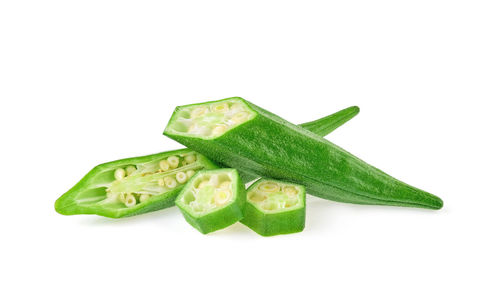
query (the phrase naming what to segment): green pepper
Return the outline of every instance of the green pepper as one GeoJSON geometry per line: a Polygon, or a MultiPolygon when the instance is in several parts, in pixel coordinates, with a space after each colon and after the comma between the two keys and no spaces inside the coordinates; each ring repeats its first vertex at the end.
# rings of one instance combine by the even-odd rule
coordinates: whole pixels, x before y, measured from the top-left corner
{"type": "Polygon", "coordinates": [[[244,212],[244,217],[240,222],[244,224],[262,236],[269,236],[299,232],[303,230],[305,226],[305,188],[302,186],[272,179],[262,178],[254,183],[248,188],[244,212]]]}
{"type": "Polygon", "coordinates": [[[442,199],[404,183],[388,175],[321,137],[305,129],[295,125],[239,97],[235,97],[216,101],[177,107],[166,128],[164,134],[186,146],[203,154],[214,161],[257,176],[280,179],[305,186],[308,193],[323,198],[336,201],[361,204],[373,204],[438,209],[442,207],[442,199]],[[210,116],[215,113],[220,114],[219,121],[206,121],[205,117],[210,116]]]}
{"type": "MultiPolygon", "coordinates": [[[[78,183],[56,201],[55,207],[56,211],[64,215],[85,214],[94,214],[114,218],[126,217],[145,213],[170,207],[174,205],[175,198],[184,184],[183,177],[185,173],[189,177],[199,170],[216,168],[217,166],[202,156],[188,149],[169,151],[140,157],[130,158],[109,162],[96,166],[78,183]],[[180,159],[177,166],[175,159],[180,159]]],[[[325,136],[359,113],[359,108],[354,106],[311,122],[302,124],[307,129],[325,136]]],[[[246,182],[254,180],[256,175],[240,172],[242,179],[246,182]]]]}
{"type": "Polygon", "coordinates": [[[187,222],[204,234],[209,233],[230,226],[243,218],[242,210],[245,200],[245,187],[239,176],[238,172],[234,169],[201,170],[192,178],[179,194],[175,202],[177,206],[181,211],[187,222]]]}

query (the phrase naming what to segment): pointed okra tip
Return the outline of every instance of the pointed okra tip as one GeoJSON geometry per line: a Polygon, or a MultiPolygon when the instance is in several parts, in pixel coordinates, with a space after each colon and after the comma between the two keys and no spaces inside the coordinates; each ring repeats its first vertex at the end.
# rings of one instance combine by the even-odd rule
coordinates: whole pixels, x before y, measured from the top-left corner
{"type": "Polygon", "coordinates": [[[244,187],[236,169],[218,169],[198,172],[188,183],[177,197],[176,202],[177,207],[179,207],[187,222],[204,234],[212,232],[226,227],[239,221],[243,216],[241,209],[244,199],[244,187]]]}
{"type": "Polygon", "coordinates": [[[164,132],[165,135],[178,135],[210,139],[218,137],[246,122],[252,119],[256,116],[256,112],[252,110],[245,100],[239,97],[233,97],[216,101],[180,106],[176,108],[164,132]]]}
{"type": "Polygon", "coordinates": [[[305,228],[305,189],[303,186],[286,182],[270,179],[263,178],[254,183],[247,191],[246,201],[244,209],[244,217],[241,222],[259,234],[265,236],[270,236],[300,232],[305,228]]]}

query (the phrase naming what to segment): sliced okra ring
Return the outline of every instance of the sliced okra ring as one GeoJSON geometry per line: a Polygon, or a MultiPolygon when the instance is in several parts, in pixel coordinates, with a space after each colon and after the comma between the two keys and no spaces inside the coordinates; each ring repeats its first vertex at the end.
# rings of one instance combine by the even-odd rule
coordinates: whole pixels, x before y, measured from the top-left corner
{"type": "Polygon", "coordinates": [[[173,206],[176,197],[189,178],[201,169],[213,169],[218,167],[203,156],[189,149],[185,149],[146,156],[115,161],[99,165],[92,170],[76,185],[56,201],[55,207],[57,212],[67,215],[78,214],[94,214],[116,218],[140,214],[173,206]]]}
{"type": "Polygon", "coordinates": [[[244,217],[241,222],[259,234],[265,236],[269,236],[299,232],[303,230],[305,225],[305,188],[302,186],[272,179],[261,178],[249,187],[247,194],[244,210],[244,217]]]}
{"type": "Polygon", "coordinates": [[[206,170],[200,171],[193,176],[185,186],[178,196],[175,203],[182,213],[188,223],[204,234],[212,232],[226,227],[242,219],[243,215],[241,210],[245,200],[245,189],[237,171],[234,169],[217,169],[215,170],[206,170]]]}

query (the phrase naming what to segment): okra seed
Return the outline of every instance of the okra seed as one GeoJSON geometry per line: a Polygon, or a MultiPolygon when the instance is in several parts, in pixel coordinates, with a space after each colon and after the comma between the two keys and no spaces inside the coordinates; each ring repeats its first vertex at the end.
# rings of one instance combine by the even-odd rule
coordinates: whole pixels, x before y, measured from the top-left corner
{"type": "Polygon", "coordinates": [[[296,196],[298,193],[297,189],[293,187],[285,187],[284,190],[285,194],[288,194],[286,195],[293,197],[291,196],[296,196]]]}
{"type": "Polygon", "coordinates": [[[196,161],[196,157],[194,155],[190,154],[191,155],[187,155],[184,159],[188,164],[190,164],[196,161]]]}
{"type": "Polygon", "coordinates": [[[264,183],[260,185],[259,186],[259,190],[266,192],[275,192],[279,190],[279,186],[277,184],[270,182],[266,182],[268,183],[264,183]]]}
{"type": "Polygon", "coordinates": [[[188,170],[186,173],[187,177],[190,178],[195,174],[195,171],[193,170],[188,170]]]}
{"type": "Polygon", "coordinates": [[[125,199],[125,204],[127,207],[131,207],[135,205],[136,204],[136,200],[134,196],[131,194],[127,194],[126,198],[125,199]]]}
{"type": "Polygon", "coordinates": [[[207,112],[207,108],[205,107],[198,107],[196,108],[191,112],[191,116],[192,118],[196,118],[200,116],[205,114],[207,112]]]}
{"type": "Polygon", "coordinates": [[[147,201],[150,197],[150,195],[148,194],[141,194],[139,199],[141,203],[147,201]]]}
{"type": "Polygon", "coordinates": [[[179,158],[176,156],[171,156],[167,158],[168,163],[170,167],[174,169],[178,167],[179,163],[179,158]]]}
{"type": "Polygon", "coordinates": [[[168,176],[164,178],[164,182],[167,187],[171,189],[175,188],[177,185],[177,183],[175,179],[169,176],[168,176]]]}
{"type": "Polygon", "coordinates": [[[114,178],[117,180],[123,180],[121,179],[125,178],[126,174],[125,170],[123,168],[119,168],[115,170],[114,174],[114,178]]]}
{"type": "Polygon", "coordinates": [[[212,131],[212,134],[215,135],[220,135],[226,131],[227,129],[228,128],[224,125],[220,125],[216,126],[212,131]]]}
{"type": "Polygon", "coordinates": [[[159,163],[160,169],[163,171],[167,171],[169,168],[170,167],[168,161],[166,160],[161,160],[159,163]]]}
{"type": "Polygon", "coordinates": [[[227,203],[231,196],[231,191],[227,189],[226,189],[218,191],[215,195],[215,203],[218,205],[223,205],[227,203]]]}
{"type": "Polygon", "coordinates": [[[161,186],[165,186],[165,181],[162,179],[158,179],[158,185],[161,186]]]}
{"type": "Polygon", "coordinates": [[[135,166],[128,166],[126,169],[127,176],[130,176],[132,174],[137,170],[135,166]]]}
{"type": "Polygon", "coordinates": [[[257,193],[254,192],[249,195],[249,199],[254,202],[261,202],[267,199],[267,196],[257,193]]]}
{"type": "Polygon", "coordinates": [[[176,178],[179,183],[181,183],[181,184],[186,182],[187,178],[187,177],[186,173],[185,173],[181,171],[176,174],[176,178]]]}
{"type": "Polygon", "coordinates": [[[228,111],[228,105],[225,103],[223,103],[221,104],[212,105],[211,107],[211,111],[215,112],[224,113],[228,111]]]}
{"type": "Polygon", "coordinates": [[[237,124],[240,123],[244,122],[247,118],[248,117],[248,113],[243,111],[238,113],[234,116],[231,119],[231,121],[237,124]]]}
{"type": "Polygon", "coordinates": [[[219,184],[219,188],[223,188],[228,189],[230,187],[231,183],[230,181],[225,181],[219,184]]]}

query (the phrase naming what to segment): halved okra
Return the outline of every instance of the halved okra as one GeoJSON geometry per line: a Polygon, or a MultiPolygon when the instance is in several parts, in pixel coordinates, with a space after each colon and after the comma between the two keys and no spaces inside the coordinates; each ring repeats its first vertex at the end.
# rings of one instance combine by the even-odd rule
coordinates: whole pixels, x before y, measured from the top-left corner
{"type": "MultiPolygon", "coordinates": [[[[175,198],[183,183],[183,174],[178,172],[183,172],[190,176],[199,169],[211,169],[217,167],[204,157],[196,160],[197,154],[187,149],[182,150],[165,152],[151,155],[114,161],[102,164],[93,169],[75,186],[56,201],[55,207],[57,212],[67,215],[80,214],[94,214],[116,218],[132,216],[173,206],[175,198]],[[131,174],[134,168],[139,169],[139,173],[144,170],[152,170],[152,172],[146,171],[147,179],[154,179],[150,175],[164,170],[171,171],[171,177],[176,179],[178,184],[175,188],[171,188],[175,183],[169,178],[158,181],[158,185],[165,188],[154,187],[158,190],[150,193],[127,191],[118,193],[118,202],[112,196],[110,200],[106,193],[106,186],[116,179],[124,177],[131,174]],[[193,156],[198,163],[182,169],[174,168],[170,165],[168,160],[171,155],[170,162],[175,166],[175,156],[178,156],[181,167],[193,163],[193,156]]],[[[302,127],[320,135],[326,135],[357,115],[359,111],[358,107],[352,106],[314,121],[301,124],[302,127]]],[[[244,182],[248,182],[256,178],[256,175],[240,172],[240,176],[244,182]]],[[[129,182],[134,177],[130,177],[123,182],[129,182]]],[[[164,175],[155,175],[162,177],[164,175]]]]}
{"type": "Polygon", "coordinates": [[[258,176],[280,179],[304,185],[309,193],[326,199],[343,202],[362,204],[372,204],[439,209],[443,204],[441,198],[404,183],[388,175],[321,137],[305,129],[295,125],[239,97],[235,97],[216,101],[177,107],[166,128],[164,134],[188,147],[201,153],[216,162],[258,176]]]}
{"type": "Polygon", "coordinates": [[[242,210],[245,200],[245,187],[239,176],[238,172],[234,169],[218,169],[214,170],[199,171],[188,183],[179,194],[175,202],[181,211],[187,222],[204,234],[209,233],[230,226],[243,218],[242,210]]]}
{"type": "Polygon", "coordinates": [[[184,149],[151,155],[126,159],[105,163],[97,166],[93,169],[79,182],[56,201],[55,206],[56,211],[64,215],[85,214],[95,214],[107,217],[117,218],[136,215],[173,206],[176,197],[189,178],[202,169],[213,169],[218,167],[204,156],[189,149],[184,149]]]}
{"type": "Polygon", "coordinates": [[[240,222],[244,224],[262,236],[269,236],[299,232],[303,230],[305,226],[305,188],[302,186],[272,179],[262,178],[254,183],[248,188],[244,212],[244,217],[240,222]]]}

